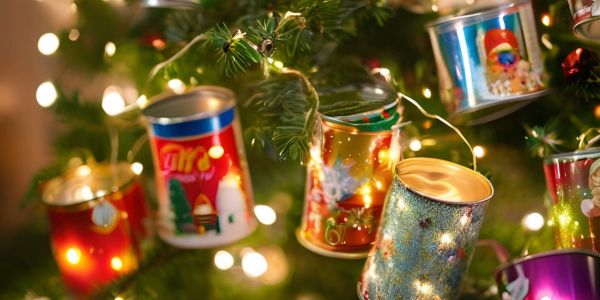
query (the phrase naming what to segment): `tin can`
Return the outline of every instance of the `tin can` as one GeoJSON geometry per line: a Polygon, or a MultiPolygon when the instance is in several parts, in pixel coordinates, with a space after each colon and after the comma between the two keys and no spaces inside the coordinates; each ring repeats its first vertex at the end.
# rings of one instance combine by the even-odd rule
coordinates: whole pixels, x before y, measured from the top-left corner
{"type": "Polygon", "coordinates": [[[75,297],[86,297],[96,288],[116,279],[121,275],[136,269],[138,264],[139,242],[148,235],[146,205],[139,181],[126,162],[114,165],[93,163],[72,169],[46,183],[43,192],[43,200],[46,206],[51,226],[51,244],[54,256],[66,285],[75,297]]]}
{"type": "Polygon", "coordinates": [[[358,293],[360,299],[455,299],[458,294],[461,282],[474,252],[476,242],[486,206],[493,194],[493,188],[490,182],[479,173],[447,161],[429,158],[411,158],[399,162],[396,166],[395,176],[385,203],[376,242],[368,257],[358,284],[358,293]]]}
{"type": "Polygon", "coordinates": [[[316,131],[310,149],[311,159],[307,167],[307,178],[305,194],[305,202],[301,226],[297,231],[297,237],[302,245],[313,252],[330,257],[351,259],[365,257],[374,242],[384,200],[392,178],[393,166],[400,158],[401,153],[399,143],[399,114],[395,110],[381,120],[369,123],[348,123],[334,117],[321,116],[321,131],[316,131]]]}
{"type": "Polygon", "coordinates": [[[167,94],[154,99],[143,111],[149,121],[148,131],[150,136],[156,170],[157,192],[159,200],[158,233],[161,238],[171,245],[183,248],[207,248],[231,243],[249,235],[257,227],[252,213],[253,203],[250,179],[242,141],[240,128],[235,110],[235,100],[233,92],[225,88],[210,86],[201,86],[183,94],[167,94]]]}
{"type": "Polygon", "coordinates": [[[581,38],[594,41],[598,41],[600,38],[600,1],[592,0],[568,0],[568,1],[574,24],[573,29],[576,35],[581,38]]]}
{"type": "Polygon", "coordinates": [[[600,254],[583,250],[567,249],[565,250],[556,250],[528,256],[508,262],[498,267],[496,273],[496,280],[502,299],[520,299],[527,300],[550,299],[600,299],[600,254]]]}
{"type": "Polygon", "coordinates": [[[440,85],[440,97],[451,116],[451,121],[470,125],[482,123],[501,117],[527,104],[531,99],[543,95],[546,87],[544,69],[530,0],[525,0],[492,8],[450,17],[441,18],[427,25],[437,66],[440,85]]]}
{"type": "Polygon", "coordinates": [[[552,226],[554,231],[555,243],[556,248],[583,248],[600,252],[600,213],[600,148],[592,148],[587,150],[559,154],[548,157],[544,160],[544,170],[549,194],[553,200],[553,205],[551,211],[552,226]]]}

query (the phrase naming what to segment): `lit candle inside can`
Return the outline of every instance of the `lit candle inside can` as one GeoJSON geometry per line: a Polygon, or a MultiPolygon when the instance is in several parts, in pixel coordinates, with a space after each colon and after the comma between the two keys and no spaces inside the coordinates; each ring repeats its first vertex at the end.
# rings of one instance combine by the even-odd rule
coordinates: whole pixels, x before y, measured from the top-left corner
{"type": "Polygon", "coordinates": [[[138,263],[138,246],[135,241],[140,237],[132,234],[142,224],[137,224],[146,214],[144,198],[139,183],[130,170],[129,164],[121,163],[112,167],[107,164],[98,164],[82,166],[68,171],[62,175],[51,180],[45,185],[43,199],[47,207],[51,228],[51,243],[55,258],[64,281],[72,294],[77,297],[85,297],[90,295],[94,289],[115,279],[122,274],[135,269],[138,263]]]}

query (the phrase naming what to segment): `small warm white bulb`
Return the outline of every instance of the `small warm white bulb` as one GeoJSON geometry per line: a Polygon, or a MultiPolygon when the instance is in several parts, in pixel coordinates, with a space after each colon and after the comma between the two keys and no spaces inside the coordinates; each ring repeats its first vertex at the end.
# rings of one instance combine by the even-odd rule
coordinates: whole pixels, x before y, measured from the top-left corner
{"type": "Polygon", "coordinates": [[[113,116],[118,114],[122,112],[125,107],[125,102],[122,96],[114,86],[108,86],[105,91],[102,102],[102,107],[105,112],[109,115],[113,116]]]}
{"type": "Polygon", "coordinates": [[[105,52],[108,57],[112,57],[116,52],[116,45],[112,42],[107,42],[105,46],[105,52]]]}
{"type": "Polygon", "coordinates": [[[253,278],[258,277],[265,273],[268,269],[268,264],[264,256],[257,252],[250,252],[242,257],[242,269],[246,275],[253,278]]]}
{"type": "Polygon", "coordinates": [[[537,212],[533,212],[533,213],[528,214],[523,218],[522,223],[525,228],[531,231],[536,231],[540,230],[543,226],[545,222],[544,218],[541,214],[537,212]]]}
{"type": "Polygon", "coordinates": [[[254,210],[255,214],[259,222],[265,225],[271,225],[275,223],[277,218],[275,211],[270,207],[266,205],[255,205],[254,210]]]}
{"type": "Polygon", "coordinates": [[[182,94],[185,90],[185,84],[179,79],[172,79],[168,81],[167,86],[176,93],[178,94],[182,94]]]}
{"type": "Polygon", "coordinates": [[[36,100],[39,105],[43,107],[49,107],[53,105],[58,98],[58,94],[56,89],[52,82],[46,81],[39,85],[36,91],[36,100]]]}
{"type": "Polygon", "coordinates": [[[221,270],[227,270],[233,267],[234,263],[234,259],[232,255],[228,252],[224,250],[220,250],[215,254],[214,259],[214,263],[217,268],[221,270]]]}
{"type": "Polygon", "coordinates": [[[141,174],[143,170],[143,166],[142,164],[138,162],[135,162],[131,164],[131,169],[134,174],[139,175],[141,174]]]}
{"type": "Polygon", "coordinates": [[[432,97],[432,93],[430,89],[426,87],[424,89],[423,87],[422,93],[425,98],[430,99],[432,97]]]}
{"type": "Polygon", "coordinates": [[[485,156],[485,149],[481,146],[478,145],[473,148],[473,152],[474,154],[477,158],[481,158],[485,156]]]}
{"type": "Polygon", "coordinates": [[[45,33],[39,38],[38,43],[38,51],[44,55],[50,55],[54,54],[57,50],[59,48],[60,42],[57,36],[53,33],[45,33]]]}
{"type": "Polygon", "coordinates": [[[418,139],[414,139],[410,142],[409,146],[410,150],[416,152],[422,149],[422,145],[420,141],[418,139]]]}

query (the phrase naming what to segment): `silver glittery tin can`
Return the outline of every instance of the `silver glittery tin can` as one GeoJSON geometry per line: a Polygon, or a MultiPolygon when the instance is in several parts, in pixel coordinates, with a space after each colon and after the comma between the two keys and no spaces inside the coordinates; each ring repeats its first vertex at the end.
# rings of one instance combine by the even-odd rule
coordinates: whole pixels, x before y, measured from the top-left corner
{"type": "Polygon", "coordinates": [[[399,162],[396,167],[396,173],[384,206],[380,225],[375,244],[368,257],[358,284],[358,294],[360,299],[455,299],[458,295],[461,281],[474,252],[486,205],[493,194],[493,188],[490,182],[481,174],[456,164],[442,160],[429,158],[411,158],[399,162]]]}
{"type": "Polygon", "coordinates": [[[570,9],[573,19],[574,25],[573,29],[576,35],[584,39],[590,40],[598,42],[600,39],[600,1],[596,0],[568,0],[570,9]]]}
{"type": "Polygon", "coordinates": [[[443,17],[427,25],[437,66],[440,88],[440,96],[448,111],[453,122],[471,125],[487,122],[503,116],[529,103],[533,99],[544,94],[546,88],[544,68],[535,25],[532,6],[529,0],[522,0],[517,2],[483,9],[455,16],[443,17]]]}

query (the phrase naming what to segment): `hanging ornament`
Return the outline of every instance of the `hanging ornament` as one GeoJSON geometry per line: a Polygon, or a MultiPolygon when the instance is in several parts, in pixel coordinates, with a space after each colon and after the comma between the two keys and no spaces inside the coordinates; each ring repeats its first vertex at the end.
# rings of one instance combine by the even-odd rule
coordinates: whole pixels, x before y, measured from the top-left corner
{"type": "Polygon", "coordinates": [[[156,97],[143,111],[149,122],[149,133],[156,165],[156,176],[158,184],[160,210],[158,232],[161,238],[168,243],[180,248],[206,248],[228,244],[245,237],[254,231],[256,223],[252,213],[253,202],[249,176],[239,129],[239,122],[236,115],[234,93],[227,89],[213,86],[201,86],[180,95],[168,94],[156,97]]]}
{"type": "Polygon", "coordinates": [[[600,148],[589,148],[589,149],[572,152],[556,154],[548,157],[544,160],[544,170],[548,191],[553,201],[553,206],[551,212],[555,225],[553,226],[556,249],[569,248],[583,248],[600,252],[600,241],[595,237],[600,236],[600,148]]]}
{"type": "MultiPolygon", "coordinates": [[[[330,116],[320,115],[321,130],[316,130],[310,150],[311,159],[308,163],[305,202],[302,224],[297,231],[297,238],[304,247],[318,254],[331,257],[350,259],[365,257],[374,242],[385,196],[392,180],[393,166],[400,158],[401,152],[393,146],[399,144],[399,126],[395,126],[400,120],[397,101],[388,106],[384,105],[376,109],[358,113],[330,116]]],[[[367,99],[369,94],[382,96],[386,93],[380,88],[371,87],[372,93],[363,93],[362,100],[367,99]]]]}
{"type": "Polygon", "coordinates": [[[586,79],[593,68],[598,65],[598,58],[596,54],[591,50],[584,48],[577,48],[570,53],[563,61],[561,65],[562,67],[563,74],[567,80],[571,80],[586,79]]]}
{"type": "Polygon", "coordinates": [[[360,299],[456,299],[469,262],[472,257],[486,206],[493,194],[493,187],[485,177],[474,171],[447,161],[429,158],[409,158],[398,163],[381,216],[381,226],[363,270],[357,291],[360,299]],[[471,221],[463,221],[466,215],[471,221]]]}
{"type": "Polygon", "coordinates": [[[519,2],[497,6],[480,11],[441,18],[427,25],[437,66],[440,85],[440,97],[450,114],[452,122],[470,125],[481,124],[501,117],[529,103],[532,99],[545,94],[546,85],[543,61],[540,56],[540,52],[531,2],[527,0],[519,2]]]}
{"type": "Polygon", "coordinates": [[[132,165],[124,162],[115,164],[101,163],[94,162],[69,170],[45,183],[42,195],[47,211],[51,230],[50,237],[53,253],[64,282],[70,293],[77,299],[87,298],[96,289],[116,279],[123,274],[136,269],[141,251],[142,244],[150,237],[148,212],[140,182],[132,169],[132,165]]]}
{"type": "Polygon", "coordinates": [[[92,222],[96,225],[103,228],[112,228],[116,224],[117,220],[118,210],[110,202],[106,201],[102,201],[93,208],[92,215],[92,222]]]}

